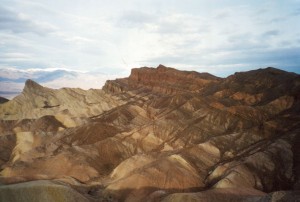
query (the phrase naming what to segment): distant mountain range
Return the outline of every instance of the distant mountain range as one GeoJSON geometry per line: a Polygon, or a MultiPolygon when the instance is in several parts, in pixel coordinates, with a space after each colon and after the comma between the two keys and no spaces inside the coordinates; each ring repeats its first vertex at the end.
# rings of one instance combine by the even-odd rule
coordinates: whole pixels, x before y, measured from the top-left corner
{"type": "Polygon", "coordinates": [[[88,73],[69,70],[59,69],[29,69],[25,70],[10,68],[5,68],[0,70],[0,96],[10,99],[21,93],[24,86],[25,81],[28,79],[33,79],[37,82],[42,84],[53,88],[72,87],[78,87],[83,89],[96,88],[101,88],[104,84],[107,79],[117,78],[117,75],[107,75],[102,73],[96,72],[88,73]],[[79,81],[85,81],[83,82],[77,82],[79,81]]]}

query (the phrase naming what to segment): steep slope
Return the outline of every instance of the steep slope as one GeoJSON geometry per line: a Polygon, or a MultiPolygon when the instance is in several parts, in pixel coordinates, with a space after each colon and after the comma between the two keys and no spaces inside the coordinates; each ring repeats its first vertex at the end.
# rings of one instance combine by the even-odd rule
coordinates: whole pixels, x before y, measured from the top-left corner
{"type": "Polygon", "coordinates": [[[2,104],[9,101],[9,100],[5,98],[0,96],[0,104],[2,104]]]}
{"type": "MultiPolygon", "coordinates": [[[[1,180],[5,184],[42,179],[62,179],[71,185],[84,186],[80,183],[98,186],[89,189],[88,195],[100,200],[140,201],[145,200],[156,201],[205,200],[218,201],[222,198],[229,200],[267,200],[269,196],[265,194],[273,191],[299,189],[299,160],[297,155],[300,129],[300,76],[273,68],[269,68],[237,73],[224,79],[205,73],[181,71],[161,65],[156,68],[144,68],[133,69],[129,77],[106,82],[102,90],[59,89],[55,90],[43,87],[31,80],[27,81],[22,95],[0,106],[2,120],[0,126],[1,136],[10,146],[3,149],[1,180]],[[177,192],[192,192],[187,194],[177,192]]],[[[287,197],[294,197],[295,192],[286,192],[287,197]]]]}

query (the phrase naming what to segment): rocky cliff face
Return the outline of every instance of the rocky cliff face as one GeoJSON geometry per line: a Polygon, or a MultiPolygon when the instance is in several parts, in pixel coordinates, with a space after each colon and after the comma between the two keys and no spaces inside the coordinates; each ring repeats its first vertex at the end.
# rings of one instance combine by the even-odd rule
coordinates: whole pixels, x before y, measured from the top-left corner
{"type": "Polygon", "coordinates": [[[202,73],[185,71],[179,71],[175,69],[159,65],[156,69],[152,68],[145,67],[134,69],[132,69],[131,74],[128,78],[112,81],[107,82],[103,89],[112,93],[125,91],[137,89],[146,89],[150,90],[154,93],[158,93],[170,95],[175,94],[186,92],[198,92],[210,84],[214,84],[222,79],[206,73],[202,73]]]}
{"type": "MultiPolygon", "coordinates": [[[[0,105],[1,119],[0,126],[1,162],[1,183],[6,184],[17,183],[42,179],[47,180],[55,179],[75,187],[86,200],[151,201],[174,201],[191,200],[218,201],[222,199],[230,201],[234,200],[269,201],[281,190],[299,190],[299,166],[300,110],[299,96],[300,90],[300,76],[273,68],[269,68],[237,73],[224,79],[205,73],[181,71],[160,65],[156,68],[144,68],[133,69],[129,77],[106,82],[102,90],[61,89],[57,90],[45,88],[32,81],[27,81],[23,93],[11,101],[0,105]]],[[[285,197],[293,199],[298,195],[296,191],[280,192],[285,197]]]]}

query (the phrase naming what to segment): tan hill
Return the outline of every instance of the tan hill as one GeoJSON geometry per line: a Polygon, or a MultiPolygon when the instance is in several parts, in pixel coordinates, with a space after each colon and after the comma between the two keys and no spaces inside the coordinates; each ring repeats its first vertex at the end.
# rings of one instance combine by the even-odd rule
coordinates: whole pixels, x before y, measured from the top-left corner
{"type": "Polygon", "coordinates": [[[102,90],[92,89],[86,91],[78,88],[72,88],[52,89],[44,87],[31,80],[27,80],[22,93],[10,101],[0,105],[0,118],[4,120],[34,119],[42,117],[46,115],[51,115],[56,116],[57,119],[63,119],[67,117],[71,119],[77,119],[89,117],[101,114],[103,112],[122,104],[119,100],[103,92],[102,90]]]}
{"type": "MultiPolygon", "coordinates": [[[[238,73],[222,79],[206,73],[181,71],[161,65],[156,68],[145,67],[133,70],[128,78],[107,81],[102,90],[59,89],[55,90],[43,87],[33,81],[28,80],[21,95],[0,106],[1,179],[2,184],[10,184],[38,180],[57,180],[68,184],[87,200],[130,201],[190,201],[194,200],[215,201],[268,200],[278,196],[280,190],[292,190],[283,192],[284,197],[292,199],[296,197],[299,188],[300,166],[299,152],[300,136],[300,75],[270,68],[238,73]]],[[[13,185],[2,185],[3,191],[9,186],[13,185]]]]}

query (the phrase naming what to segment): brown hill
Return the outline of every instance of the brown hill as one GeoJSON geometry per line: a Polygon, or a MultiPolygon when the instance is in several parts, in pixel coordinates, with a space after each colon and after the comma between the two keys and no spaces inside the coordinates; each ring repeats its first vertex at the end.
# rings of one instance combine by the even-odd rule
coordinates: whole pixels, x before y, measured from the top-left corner
{"type": "MultiPolygon", "coordinates": [[[[8,184],[42,179],[63,181],[81,193],[86,200],[153,201],[172,201],[193,200],[216,201],[248,200],[252,201],[265,200],[277,197],[277,192],[265,195],[270,192],[299,189],[299,162],[300,114],[299,105],[300,79],[299,75],[282,71],[274,68],[268,68],[234,74],[224,79],[205,73],[181,71],[161,65],[156,68],[145,67],[132,70],[130,77],[106,82],[102,90],[61,89],[55,90],[43,87],[31,80],[27,81],[22,94],[14,99],[0,106],[0,126],[1,162],[1,180],[3,184],[8,184]]],[[[284,197],[294,199],[297,195],[297,191],[282,192],[284,197]]]]}

